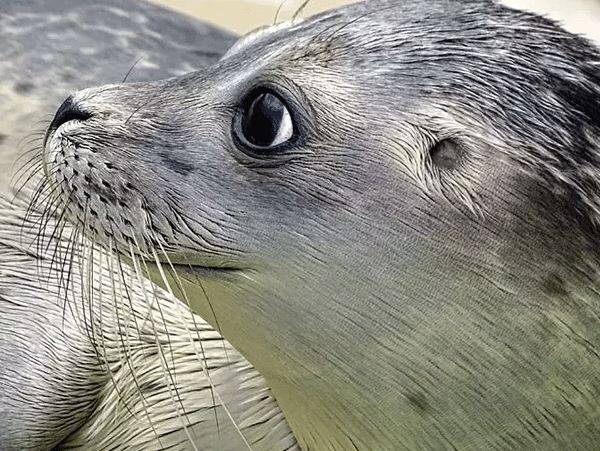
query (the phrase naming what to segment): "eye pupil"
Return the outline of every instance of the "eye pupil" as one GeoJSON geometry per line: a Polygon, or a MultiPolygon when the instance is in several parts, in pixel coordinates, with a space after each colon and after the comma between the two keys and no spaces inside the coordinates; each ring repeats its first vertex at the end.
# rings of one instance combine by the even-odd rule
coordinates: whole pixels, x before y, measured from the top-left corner
{"type": "Polygon", "coordinates": [[[256,96],[244,113],[241,123],[242,134],[247,141],[251,144],[258,147],[273,147],[286,141],[292,137],[293,129],[291,118],[287,108],[275,94],[264,92],[256,96]]]}
{"type": "Polygon", "coordinates": [[[251,104],[242,122],[242,128],[244,135],[248,141],[257,146],[269,146],[276,134],[278,125],[283,115],[283,106],[276,97],[268,93],[262,93],[251,104]]]}

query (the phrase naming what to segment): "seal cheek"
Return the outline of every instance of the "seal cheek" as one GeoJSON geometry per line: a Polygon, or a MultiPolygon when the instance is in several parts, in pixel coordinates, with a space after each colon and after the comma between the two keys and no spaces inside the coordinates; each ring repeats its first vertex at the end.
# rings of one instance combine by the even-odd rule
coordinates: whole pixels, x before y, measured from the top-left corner
{"type": "Polygon", "coordinates": [[[174,155],[165,151],[163,151],[158,154],[161,160],[167,168],[178,174],[185,176],[192,172],[195,169],[193,165],[179,159],[174,155]]]}

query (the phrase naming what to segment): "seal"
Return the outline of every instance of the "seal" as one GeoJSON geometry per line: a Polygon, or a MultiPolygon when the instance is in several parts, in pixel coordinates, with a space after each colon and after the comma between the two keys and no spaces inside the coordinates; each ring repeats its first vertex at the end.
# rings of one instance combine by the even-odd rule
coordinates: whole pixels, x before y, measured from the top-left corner
{"type": "Polygon", "coordinates": [[[600,53],[589,41],[564,31],[552,21],[486,1],[373,0],[263,30],[238,42],[217,64],[204,70],[159,82],[105,86],[77,92],[63,103],[46,134],[43,157],[48,189],[56,194],[54,204],[86,234],[129,259],[137,269],[147,262],[152,280],[169,286],[227,338],[264,376],[301,447],[306,450],[591,450],[600,442],[600,327],[599,240],[600,53]]]}

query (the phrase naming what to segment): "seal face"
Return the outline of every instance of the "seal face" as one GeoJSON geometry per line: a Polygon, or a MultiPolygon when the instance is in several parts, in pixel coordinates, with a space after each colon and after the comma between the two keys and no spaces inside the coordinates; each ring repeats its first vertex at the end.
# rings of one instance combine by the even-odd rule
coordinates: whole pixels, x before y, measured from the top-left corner
{"type": "Polygon", "coordinates": [[[47,178],[62,208],[89,235],[136,261],[155,262],[148,276],[178,288],[179,295],[223,333],[266,378],[302,448],[309,450],[591,450],[599,443],[600,347],[598,155],[600,139],[600,56],[596,48],[545,19],[481,0],[462,2],[412,0],[364,2],[244,38],[214,67],[162,82],[107,86],[81,91],[70,98],[52,124],[45,141],[44,162],[47,178]],[[164,268],[178,271],[171,279],[164,268]]]}
{"type": "MultiPolygon", "coordinates": [[[[0,193],[0,450],[5,451],[113,450],[234,451],[245,449],[273,451],[295,449],[295,441],[262,377],[203,320],[155,286],[142,282],[126,267],[122,268],[105,252],[99,253],[90,241],[76,239],[68,225],[54,225],[62,210],[48,209],[41,218],[23,199],[0,193]]],[[[0,9],[0,192],[9,181],[13,153],[20,147],[39,147],[43,134],[36,137],[40,117],[48,116],[73,88],[119,80],[149,80],[179,75],[214,63],[236,39],[229,33],[144,2],[112,0],[37,0],[33,2],[1,0],[0,9]]]]}

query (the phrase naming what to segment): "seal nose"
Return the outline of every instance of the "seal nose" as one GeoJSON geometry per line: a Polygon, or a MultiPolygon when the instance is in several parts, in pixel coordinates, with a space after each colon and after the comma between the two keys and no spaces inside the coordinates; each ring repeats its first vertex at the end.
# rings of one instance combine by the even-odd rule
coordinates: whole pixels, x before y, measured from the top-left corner
{"type": "Polygon", "coordinates": [[[50,125],[49,130],[55,130],[67,122],[73,120],[77,120],[84,121],[92,117],[92,114],[82,110],[73,99],[73,96],[69,96],[61,105],[58,109],[50,125]]]}

